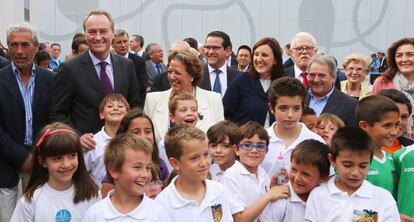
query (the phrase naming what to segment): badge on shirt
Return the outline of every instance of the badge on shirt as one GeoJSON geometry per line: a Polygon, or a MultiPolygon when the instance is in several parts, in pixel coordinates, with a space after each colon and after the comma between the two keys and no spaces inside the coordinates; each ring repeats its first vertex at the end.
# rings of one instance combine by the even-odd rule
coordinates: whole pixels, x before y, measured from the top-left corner
{"type": "Polygon", "coordinates": [[[220,222],[222,217],[222,208],[221,204],[216,204],[212,206],[211,207],[213,217],[213,221],[216,222],[220,222]]]}
{"type": "Polygon", "coordinates": [[[357,221],[361,219],[368,219],[368,221],[373,222],[377,222],[378,220],[378,214],[377,212],[372,210],[365,209],[363,210],[354,210],[353,213],[353,220],[351,221],[357,221]]]}

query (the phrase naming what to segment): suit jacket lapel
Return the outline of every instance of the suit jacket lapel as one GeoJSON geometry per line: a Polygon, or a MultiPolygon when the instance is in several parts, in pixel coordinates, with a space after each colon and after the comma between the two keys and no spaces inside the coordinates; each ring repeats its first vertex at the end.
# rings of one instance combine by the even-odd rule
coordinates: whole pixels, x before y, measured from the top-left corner
{"type": "Polygon", "coordinates": [[[35,81],[35,86],[33,95],[32,110],[33,115],[35,115],[36,110],[38,106],[38,101],[41,101],[41,99],[44,95],[44,90],[47,86],[45,85],[45,81],[43,81],[43,75],[40,75],[39,72],[39,68],[37,65],[35,70],[36,74],[35,81]]]}
{"type": "MultiPolygon", "coordinates": [[[[334,113],[332,112],[336,109],[337,105],[338,107],[341,103],[342,102],[337,99],[339,92],[337,89],[334,89],[334,90],[331,95],[330,95],[326,104],[322,111],[322,113],[334,113]]],[[[333,87],[335,87],[334,85],[333,87]]]]}
{"type": "Polygon", "coordinates": [[[91,58],[90,57],[88,52],[84,52],[86,53],[81,54],[82,58],[81,57],[83,67],[80,69],[84,76],[89,79],[89,81],[85,80],[85,82],[91,83],[92,87],[94,87],[99,94],[99,95],[103,96],[104,94],[102,86],[96,70],[91,58]]]}
{"type": "Polygon", "coordinates": [[[12,66],[10,65],[9,71],[7,75],[4,77],[7,82],[6,86],[7,88],[15,98],[24,110],[24,104],[23,100],[18,84],[15,76],[12,69],[12,66]]]}
{"type": "Polygon", "coordinates": [[[114,84],[113,91],[115,92],[119,92],[120,90],[120,78],[122,77],[121,75],[120,58],[111,54],[111,60],[113,68],[113,82],[114,80],[113,86],[114,84]]]}
{"type": "Polygon", "coordinates": [[[265,98],[267,98],[267,95],[262,86],[259,79],[255,77],[250,76],[250,74],[249,73],[249,77],[251,81],[250,82],[252,88],[252,92],[253,91],[259,96],[265,98]]]}

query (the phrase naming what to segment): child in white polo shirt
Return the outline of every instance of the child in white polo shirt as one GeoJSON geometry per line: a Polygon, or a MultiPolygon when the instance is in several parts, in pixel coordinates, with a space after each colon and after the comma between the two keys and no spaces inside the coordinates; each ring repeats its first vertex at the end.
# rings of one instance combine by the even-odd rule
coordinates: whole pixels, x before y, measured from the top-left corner
{"type": "Polygon", "coordinates": [[[391,221],[396,222],[400,221],[400,218],[396,203],[390,192],[380,187],[375,186],[366,180],[370,164],[373,154],[373,143],[369,135],[363,130],[357,127],[345,127],[338,130],[334,136],[331,143],[330,152],[328,156],[332,166],[336,168],[337,176],[332,177],[327,183],[316,188],[312,191],[308,199],[305,214],[305,221],[312,221],[316,222],[325,221],[367,221],[386,222],[391,221]]]}
{"type": "Polygon", "coordinates": [[[119,134],[109,142],[104,155],[104,160],[110,179],[115,183],[115,189],[110,191],[104,199],[91,206],[84,215],[83,222],[123,221],[167,222],[170,222],[170,217],[160,204],[149,198],[144,193],[151,180],[151,175],[152,161],[151,157],[152,151],[152,146],[148,141],[133,134],[119,134]]]}
{"type": "Polygon", "coordinates": [[[172,179],[171,183],[157,196],[155,200],[162,205],[167,212],[172,221],[178,221],[221,222],[233,221],[230,203],[229,193],[220,183],[206,179],[210,168],[210,162],[207,137],[204,132],[197,128],[184,125],[179,125],[168,130],[165,139],[165,143],[166,153],[169,159],[170,164],[178,175],[172,179]]]}
{"type": "Polygon", "coordinates": [[[226,121],[221,121],[210,127],[207,132],[207,136],[209,141],[209,150],[213,163],[210,168],[211,179],[216,181],[221,182],[225,171],[234,164],[236,159],[236,155],[234,150],[237,146],[239,139],[238,127],[233,123],[229,121],[225,120],[226,121]]]}
{"type": "Polygon", "coordinates": [[[276,121],[267,130],[269,137],[269,150],[265,157],[264,161],[261,165],[271,178],[279,169],[280,165],[284,164],[287,171],[290,167],[290,157],[293,149],[302,141],[308,139],[314,139],[323,142],[323,139],[315,133],[310,130],[300,121],[304,107],[305,102],[305,98],[307,94],[306,89],[300,81],[291,77],[284,77],[273,81],[268,91],[269,99],[269,109],[274,114],[276,121]]]}
{"type": "Polygon", "coordinates": [[[130,106],[122,94],[112,93],[105,96],[101,102],[99,106],[99,116],[101,120],[104,120],[104,125],[101,130],[94,135],[93,138],[96,143],[95,149],[84,152],[84,156],[85,164],[86,168],[97,185],[100,187],[102,186],[102,180],[106,174],[103,158],[105,147],[108,143],[111,138],[114,137],[118,129],[123,118],[129,110],[130,106]]]}
{"type": "Polygon", "coordinates": [[[291,169],[289,173],[289,179],[290,197],[286,199],[281,199],[269,204],[262,214],[261,218],[261,222],[272,222],[277,221],[290,222],[303,221],[305,212],[306,202],[311,191],[320,184],[324,182],[328,179],[330,166],[329,159],[328,160],[329,147],[324,143],[314,140],[305,140],[298,144],[292,153],[291,160],[291,169]]]}
{"type": "Polygon", "coordinates": [[[232,210],[235,221],[260,221],[259,216],[268,204],[273,201],[283,198],[287,198],[289,194],[288,185],[270,187],[270,178],[260,166],[261,161],[262,162],[267,151],[267,146],[269,138],[265,129],[257,122],[250,121],[239,127],[239,132],[241,140],[235,149],[236,155],[240,158],[233,165],[225,171],[222,180],[223,183],[232,194],[232,210]]]}

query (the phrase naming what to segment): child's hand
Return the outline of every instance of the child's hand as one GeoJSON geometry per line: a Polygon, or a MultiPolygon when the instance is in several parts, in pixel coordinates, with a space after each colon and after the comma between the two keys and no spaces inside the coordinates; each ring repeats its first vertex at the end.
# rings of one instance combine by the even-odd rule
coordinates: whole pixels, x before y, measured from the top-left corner
{"type": "Polygon", "coordinates": [[[290,196],[289,190],[289,186],[288,185],[285,185],[281,186],[273,186],[266,194],[269,198],[271,202],[278,200],[278,199],[287,198],[290,196]]]}
{"type": "Polygon", "coordinates": [[[400,214],[401,222],[414,222],[414,218],[412,218],[406,215],[402,214],[400,214]]]}
{"type": "Polygon", "coordinates": [[[272,188],[274,186],[282,186],[288,183],[289,180],[287,171],[283,171],[278,173],[273,174],[272,179],[271,177],[270,187],[272,188]],[[279,184],[278,181],[278,177],[282,177],[284,178],[284,182],[286,183],[283,184],[279,184]]]}

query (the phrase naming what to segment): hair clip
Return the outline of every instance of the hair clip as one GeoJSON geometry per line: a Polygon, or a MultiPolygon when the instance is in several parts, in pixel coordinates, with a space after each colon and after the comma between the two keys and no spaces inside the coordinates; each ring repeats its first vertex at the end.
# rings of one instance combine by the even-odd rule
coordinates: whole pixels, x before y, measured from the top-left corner
{"type": "Polygon", "coordinates": [[[67,129],[54,129],[56,130],[47,129],[44,134],[40,137],[35,146],[36,151],[39,152],[40,146],[49,136],[60,132],[67,132],[72,134],[73,135],[78,136],[73,130],[67,129]]]}
{"type": "Polygon", "coordinates": [[[204,116],[199,112],[198,114],[199,120],[203,120],[204,116]]]}

